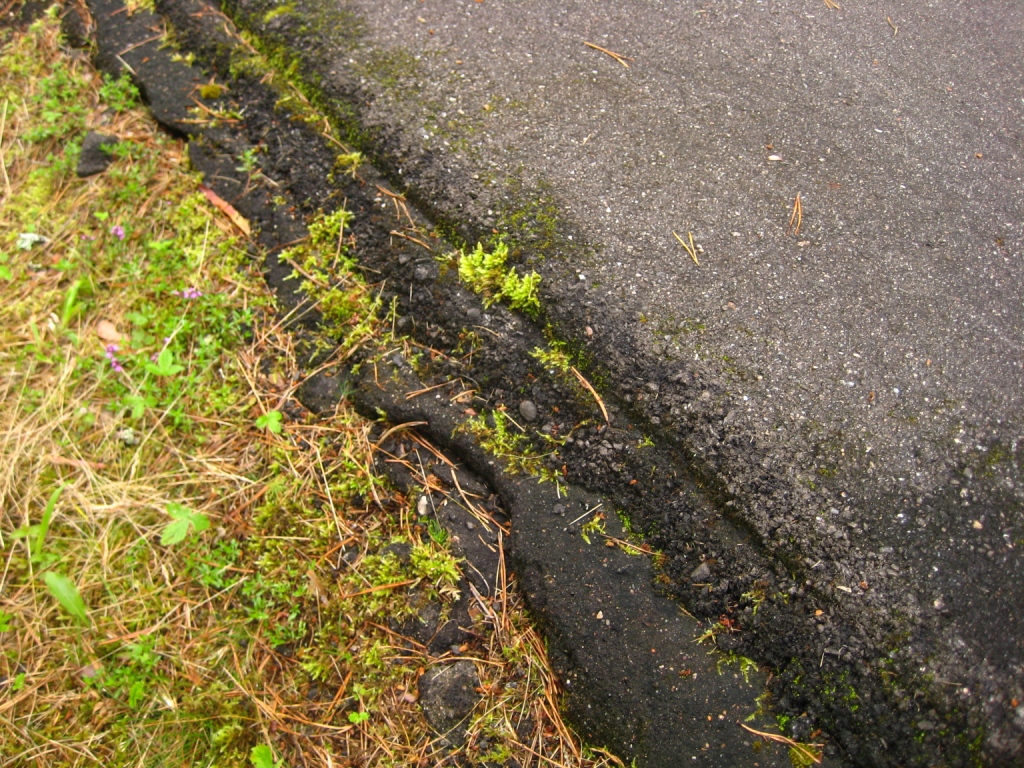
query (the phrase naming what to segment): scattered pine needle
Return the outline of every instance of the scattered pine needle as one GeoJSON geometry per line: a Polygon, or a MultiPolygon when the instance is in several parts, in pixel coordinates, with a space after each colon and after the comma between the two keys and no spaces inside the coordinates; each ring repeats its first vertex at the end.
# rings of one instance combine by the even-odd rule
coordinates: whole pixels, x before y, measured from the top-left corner
{"type": "Polygon", "coordinates": [[[594,388],[574,366],[569,367],[580,382],[590,393],[596,401],[601,411],[606,423],[610,425],[610,420],[606,409],[602,399],[594,388]]]}
{"type": "Polygon", "coordinates": [[[893,31],[893,38],[898,34],[898,26],[893,23],[890,16],[886,18],[887,22],[890,27],[893,31]]]}
{"type": "Polygon", "coordinates": [[[432,248],[422,240],[403,233],[397,230],[391,230],[390,234],[409,241],[419,245],[426,249],[428,252],[432,252],[432,248]]]}
{"type": "Polygon", "coordinates": [[[383,195],[391,200],[395,207],[396,217],[400,220],[404,217],[409,223],[409,227],[415,231],[418,229],[414,220],[409,212],[405,195],[393,192],[379,185],[375,185],[376,189],[383,195]]]}
{"type": "Polygon", "coordinates": [[[835,0],[824,0],[824,5],[825,3],[826,8],[834,10],[841,10],[841,5],[835,0]]]}
{"type": "Polygon", "coordinates": [[[380,585],[378,585],[356,592],[339,596],[338,599],[343,600],[348,599],[375,592],[405,586],[416,583],[418,579],[407,580],[380,585]]]}
{"type": "Polygon", "coordinates": [[[798,192],[795,198],[792,212],[786,232],[787,234],[798,235],[802,225],[802,206],[801,193],[798,192]]]}
{"type": "Polygon", "coordinates": [[[697,266],[701,266],[697,256],[697,249],[693,237],[692,232],[688,232],[688,243],[681,238],[675,231],[672,233],[697,266]]]}
{"type": "Polygon", "coordinates": [[[247,236],[251,235],[251,229],[248,220],[244,217],[230,204],[219,196],[210,188],[204,184],[201,184],[200,189],[209,201],[226,215],[235,226],[247,236]]]}
{"type": "Polygon", "coordinates": [[[619,54],[597,45],[586,41],[584,41],[584,45],[606,54],[614,59],[627,69],[629,68],[628,61],[634,61],[634,58],[619,54]]]}
{"type": "Polygon", "coordinates": [[[815,764],[821,764],[822,758],[820,750],[825,745],[819,744],[802,744],[782,735],[763,732],[752,728],[742,723],[739,723],[741,727],[749,732],[765,739],[784,744],[797,751],[801,756],[815,764]]]}

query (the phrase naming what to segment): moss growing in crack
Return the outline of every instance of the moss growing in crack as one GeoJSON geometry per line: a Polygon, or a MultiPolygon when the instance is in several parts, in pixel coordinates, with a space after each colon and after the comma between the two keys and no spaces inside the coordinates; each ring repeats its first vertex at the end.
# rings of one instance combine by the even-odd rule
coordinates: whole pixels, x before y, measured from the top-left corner
{"type": "Polygon", "coordinates": [[[505,301],[512,309],[522,311],[534,317],[541,311],[537,290],[541,277],[533,271],[524,276],[519,275],[514,268],[506,266],[508,255],[508,246],[500,240],[489,253],[480,242],[472,252],[459,251],[458,272],[461,281],[468,287],[483,298],[484,305],[488,307],[499,301],[505,301]]]}
{"type": "Polygon", "coordinates": [[[564,376],[570,374],[573,364],[572,358],[568,352],[568,346],[565,342],[550,340],[547,349],[537,347],[529,354],[537,360],[552,374],[560,374],[564,376]]]}
{"type": "Polygon", "coordinates": [[[303,0],[293,3],[290,16],[295,19],[290,33],[310,43],[310,47],[297,52],[283,36],[268,29],[263,16],[276,10],[274,5],[261,0],[244,8],[235,0],[226,0],[224,9],[239,26],[243,40],[251,47],[251,51],[233,50],[230,69],[233,77],[248,76],[263,80],[283,92],[290,86],[302,97],[298,100],[294,94],[279,105],[300,113],[317,111],[320,125],[325,115],[345,141],[356,149],[366,153],[371,144],[368,134],[360,125],[355,107],[344,101],[327,97],[321,88],[322,76],[310,62],[334,60],[340,53],[355,51],[365,33],[365,23],[358,15],[340,9],[326,0],[303,0]]]}
{"type": "MultiPolygon", "coordinates": [[[[561,487],[560,478],[555,471],[545,465],[544,460],[548,455],[536,451],[525,434],[520,431],[513,431],[519,426],[502,410],[496,410],[487,415],[483,414],[470,418],[458,429],[474,435],[484,449],[505,462],[507,471],[514,473],[526,473],[538,478],[541,482],[550,481],[561,487]]],[[[555,446],[562,444],[557,439],[542,435],[555,446]]]]}
{"type": "Polygon", "coordinates": [[[389,327],[379,319],[383,301],[371,291],[363,278],[353,269],[356,263],[349,253],[343,237],[345,227],[351,219],[351,213],[344,209],[339,209],[329,214],[319,214],[309,225],[309,238],[301,244],[282,252],[280,259],[295,266],[292,278],[301,281],[300,288],[315,305],[323,319],[323,339],[318,340],[318,345],[330,350],[339,344],[345,350],[354,349],[366,340],[383,334],[386,339],[389,327]]]}

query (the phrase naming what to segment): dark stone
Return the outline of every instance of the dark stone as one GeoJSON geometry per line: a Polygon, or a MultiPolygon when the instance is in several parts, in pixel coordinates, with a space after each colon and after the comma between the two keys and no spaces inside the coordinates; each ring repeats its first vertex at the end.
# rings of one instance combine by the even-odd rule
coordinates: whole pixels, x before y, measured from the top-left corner
{"type": "Polygon", "coordinates": [[[418,282],[428,282],[438,278],[438,268],[435,262],[425,262],[417,265],[414,269],[414,279],[418,282]]]}
{"type": "Polygon", "coordinates": [[[693,582],[706,582],[711,575],[710,567],[706,563],[702,563],[692,571],[690,575],[690,580],[693,582]]]}
{"type": "Polygon", "coordinates": [[[394,619],[389,621],[389,625],[392,630],[422,645],[427,645],[436,634],[441,614],[441,606],[435,602],[428,602],[419,609],[416,615],[400,622],[394,619]]]}
{"type": "Polygon", "coordinates": [[[427,644],[427,650],[433,655],[437,656],[452,648],[458,649],[470,636],[460,627],[460,617],[465,617],[463,625],[468,624],[468,615],[464,603],[459,610],[453,610],[451,617],[437,628],[433,636],[427,644]]]}
{"type": "Polygon", "coordinates": [[[107,169],[113,159],[109,149],[119,141],[116,137],[90,131],[86,136],[83,142],[76,170],[78,176],[84,178],[101,173],[107,169]]]}
{"type": "Polygon", "coordinates": [[[423,674],[419,681],[419,702],[424,715],[433,730],[457,746],[464,743],[469,717],[480,697],[476,690],[480,684],[474,663],[465,659],[451,664],[434,667],[423,674]]]}

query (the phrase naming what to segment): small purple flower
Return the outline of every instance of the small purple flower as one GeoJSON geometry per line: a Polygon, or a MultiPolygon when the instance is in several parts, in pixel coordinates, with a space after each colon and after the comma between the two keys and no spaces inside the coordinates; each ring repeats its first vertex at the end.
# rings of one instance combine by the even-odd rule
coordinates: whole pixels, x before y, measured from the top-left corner
{"type": "Polygon", "coordinates": [[[203,296],[203,293],[194,287],[189,287],[180,292],[176,290],[171,292],[174,295],[179,296],[187,300],[192,300],[197,299],[203,296]]]}
{"type": "Polygon", "coordinates": [[[125,236],[125,231],[122,225],[116,225],[111,228],[111,233],[120,240],[124,241],[123,240],[125,236]]]}
{"type": "Polygon", "coordinates": [[[105,355],[111,363],[111,367],[117,372],[123,372],[124,368],[115,356],[119,349],[118,345],[112,343],[107,345],[105,349],[105,355]]]}

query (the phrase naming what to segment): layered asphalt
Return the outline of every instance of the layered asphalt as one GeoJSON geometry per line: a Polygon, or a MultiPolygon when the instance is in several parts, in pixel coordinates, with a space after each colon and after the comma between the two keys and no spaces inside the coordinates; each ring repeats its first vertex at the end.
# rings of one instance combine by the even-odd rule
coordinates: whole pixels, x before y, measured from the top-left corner
{"type": "Polygon", "coordinates": [[[545,321],[580,353],[612,409],[612,427],[643,429],[696,479],[719,532],[693,538],[693,525],[638,510],[669,562],[675,594],[703,617],[732,611],[751,562],[728,547],[734,530],[782,575],[755,597],[792,606],[782,622],[751,627],[763,640],[743,650],[783,675],[787,646],[835,673],[818,681],[812,699],[841,699],[851,713],[873,696],[874,724],[831,733],[855,763],[885,762],[885,711],[908,722],[920,763],[1015,765],[1024,758],[1024,472],[1024,355],[1024,56],[1024,5],[994,0],[924,4],[800,0],[679,2],[436,0],[321,0],[280,5],[256,1],[229,4],[228,13],[277,53],[300,64],[300,76],[348,127],[353,140],[452,237],[470,242],[504,236],[522,267],[540,271],[545,321]]]}

